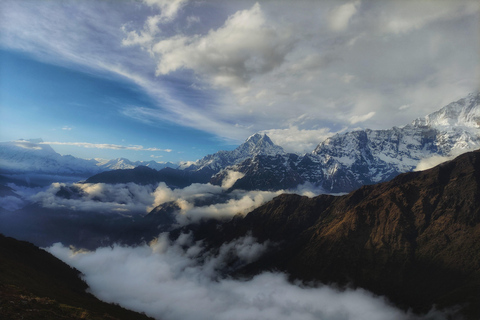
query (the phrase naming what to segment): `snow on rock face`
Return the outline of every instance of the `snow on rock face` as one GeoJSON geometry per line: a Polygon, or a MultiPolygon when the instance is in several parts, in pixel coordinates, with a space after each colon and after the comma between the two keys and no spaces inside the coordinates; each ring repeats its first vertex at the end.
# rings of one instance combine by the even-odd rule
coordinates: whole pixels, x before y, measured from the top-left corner
{"type": "Polygon", "coordinates": [[[96,165],[96,160],[90,160],[80,159],[69,155],[63,156],[54,151],[49,145],[44,144],[41,139],[36,139],[32,140],[20,140],[0,143],[0,166],[3,173],[19,173],[30,172],[46,174],[73,175],[85,176],[100,172],[100,170],[96,165]]]}
{"type": "MultiPolygon", "coordinates": [[[[293,182],[310,183],[330,192],[347,192],[366,184],[371,184],[389,180],[400,173],[414,170],[422,160],[434,156],[447,157],[480,148],[480,93],[475,93],[448,105],[438,111],[419,119],[401,128],[396,127],[386,130],[360,130],[334,135],[321,142],[312,153],[301,156],[293,157],[289,154],[278,152],[275,156],[253,157],[254,161],[248,158],[231,165],[227,169],[245,173],[244,177],[235,183],[239,186],[247,186],[246,181],[256,181],[264,184],[260,186],[251,186],[270,189],[290,187],[293,182]],[[266,168],[273,168],[269,174],[266,180],[266,168]],[[284,157],[281,162],[278,157],[284,157]],[[291,181],[290,185],[284,181],[291,181]]],[[[248,142],[252,139],[252,144],[258,145],[261,135],[253,135],[241,147],[248,150],[248,142]]],[[[225,175],[221,172],[212,178],[213,183],[225,175]]]]}
{"type": "Polygon", "coordinates": [[[231,151],[220,151],[214,154],[208,155],[186,168],[186,170],[193,171],[208,170],[213,174],[229,166],[236,164],[253,157],[261,155],[269,156],[284,155],[285,153],[282,147],[274,144],[266,134],[260,134],[256,133],[248,138],[245,142],[235,149],[231,151]]]}
{"type": "Polygon", "coordinates": [[[137,161],[133,162],[124,158],[109,160],[102,160],[96,159],[88,160],[74,157],[70,155],[61,155],[55,151],[50,145],[44,144],[42,139],[32,139],[30,140],[19,140],[7,142],[0,142],[0,165],[1,173],[6,174],[36,174],[55,175],[81,177],[86,178],[104,171],[119,169],[132,169],[139,166],[147,166],[153,169],[159,170],[168,167],[177,167],[174,163],[159,163],[155,161],[147,161],[149,162],[137,161]]]}
{"type": "Polygon", "coordinates": [[[156,170],[160,170],[167,167],[173,168],[177,168],[179,166],[171,162],[167,162],[145,161],[131,161],[125,158],[116,158],[118,159],[106,160],[98,160],[97,166],[99,167],[104,171],[108,170],[127,169],[133,169],[139,166],[146,166],[156,170]]]}
{"type": "Polygon", "coordinates": [[[395,127],[388,130],[361,130],[333,136],[318,145],[312,154],[321,163],[328,168],[326,180],[331,180],[329,172],[337,172],[341,170],[346,170],[351,172],[359,184],[369,184],[387,180],[400,173],[414,170],[421,160],[436,155],[444,157],[480,148],[480,93],[475,93],[448,105],[438,111],[424,117],[415,120],[410,124],[400,128],[395,127]]]}
{"type": "Polygon", "coordinates": [[[443,129],[445,130],[445,127],[461,127],[480,128],[480,92],[469,94],[467,97],[451,103],[438,111],[424,117],[417,119],[412,122],[413,126],[418,127],[427,126],[432,128],[443,129]]]}

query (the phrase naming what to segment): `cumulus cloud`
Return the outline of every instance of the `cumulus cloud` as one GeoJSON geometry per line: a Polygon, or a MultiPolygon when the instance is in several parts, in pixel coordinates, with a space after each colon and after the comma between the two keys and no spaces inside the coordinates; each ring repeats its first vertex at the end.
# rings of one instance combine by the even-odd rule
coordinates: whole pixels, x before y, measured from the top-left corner
{"type": "Polygon", "coordinates": [[[88,148],[106,149],[121,150],[147,151],[155,151],[170,152],[173,150],[169,149],[150,148],[146,148],[140,145],[128,146],[119,145],[113,144],[98,144],[83,142],[55,142],[50,141],[48,142],[41,142],[38,144],[53,145],[61,145],[74,146],[88,148]]]}
{"type": "Polygon", "coordinates": [[[160,20],[167,22],[173,20],[181,9],[188,1],[189,0],[144,0],[145,3],[150,6],[158,7],[161,11],[160,20]]]}
{"type": "MultiPolygon", "coordinates": [[[[182,235],[175,241],[169,241],[166,234],[162,234],[159,238],[148,245],[136,247],[115,246],[104,248],[99,248],[93,252],[79,251],[56,244],[46,250],[81,272],[92,293],[102,300],[119,304],[124,307],[141,312],[158,319],[176,320],[193,319],[278,319],[367,320],[395,320],[422,319],[394,308],[384,299],[361,289],[351,289],[341,290],[327,286],[311,287],[289,283],[285,274],[265,272],[256,276],[249,280],[238,280],[220,277],[218,271],[223,269],[232,258],[242,262],[253,261],[267,249],[268,244],[255,243],[255,239],[248,236],[223,245],[217,253],[207,252],[199,242],[194,243],[188,235],[182,235]]],[[[443,315],[437,312],[430,312],[429,319],[447,319],[443,315]]]]}
{"type": "Polygon", "coordinates": [[[137,84],[158,102],[158,106],[150,108],[142,106],[119,108],[128,117],[154,125],[160,119],[210,132],[223,138],[241,141],[254,132],[273,129],[286,129],[295,124],[299,130],[316,130],[324,127],[333,132],[345,127],[351,129],[360,125],[364,128],[381,129],[403,125],[418,117],[430,113],[478,88],[478,1],[427,1],[338,2],[332,1],[262,2],[253,6],[251,2],[200,2],[190,5],[183,1],[122,2],[111,7],[112,2],[70,2],[66,5],[55,2],[29,2],[6,0],[2,2],[2,45],[16,50],[21,50],[54,64],[77,65],[116,74],[137,84]],[[351,123],[352,116],[366,115],[376,113],[362,122],[351,123]],[[292,124],[290,120],[304,114],[309,117],[305,122],[292,124]],[[375,104],[363,103],[365,95],[371,97],[375,104]],[[172,86],[181,82],[181,89],[172,86]]]}
{"type": "Polygon", "coordinates": [[[360,3],[360,1],[356,1],[351,3],[347,3],[333,9],[330,15],[329,20],[329,25],[332,30],[337,31],[341,31],[345,30],[348,26],[350,20],[355,14],[360,3]]]}
{"type": "Polygon", "coordinates": [[[153,51],[160,56],[156,74],[165,75],[182,68],[190,68],[200,75],[208,77],[214,85],[228,87],[235,90],[247,86],[250,79],[257,74],[267,73],[282,63],[285,57],[292,47],[293,41],[287,30],[280,30],[268,24],[259,4],[257,3],[252,8],[236,12],[226,20],[224,25],[216,30],[212,30],[204,36],[199,35],[191,36],[177,35],[160,41],[154,45],[153,51]]]}
{"type": "MultiPolygon", "coordinates": [[[[54,183],[46,189],[29,195],[27,200],[35,202],[46,208],[63,208],[76,211],[91,211],[105,213],[140,214],[145,214],[160,205],[174,201],[180,209],[175,214],[178,223],[182,225],[197,222],[202,219],[210,218],[217,219],[227,219],[237,215],[244,215],[281,194],[283,191],[272,192],[266,191],[253,191],[235,190],[227,193],[227,186],[217,186],[210,184],[193,184],[182,189],[172,189],[162,182],[158,186],[148,185],[139,185],[132,183],[123,184],[85,183],[54,183]]],[[[235,174],[229,179],[235,179],[235,174]]]]}
{"type": "Polygon", "coordinates": [[[267,191],[253,191],[235,190],[225,195],[226,186],[216,186],[209,184],[194,184],[183,189],[171,189],[161,182],[154,192],[154,200],[153,205],[150,209],[162,204],[173,201],[177,204],[180,208],[176,216],[177,221],[181,224],[193,223],[206,218],[223,219],[230,218],[236,215],[244,215],[281,194],[282,191],[273,192],[267,191]],[[196,204],[197,200],[207,200],[209,204],[198,206],[196,204]],[[215,196],[222,194],[224,195],[218,201],[215,196]]]}

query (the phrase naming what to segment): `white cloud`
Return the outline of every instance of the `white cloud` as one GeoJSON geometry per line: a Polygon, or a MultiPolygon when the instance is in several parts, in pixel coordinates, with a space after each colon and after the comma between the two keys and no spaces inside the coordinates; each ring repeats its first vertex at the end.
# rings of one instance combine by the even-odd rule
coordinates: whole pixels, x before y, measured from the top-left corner
{"type": "Polygon", "coordinates": [[[351,289],[341,290],[328,286],[310,287],[289,283],[285,274],[265,272],[247,280],[238,280],[220,277],[219,273],[233,258],[248,262],[254,260],[266,250],[268,244],[255,243],[255,239],[248,236],[223,245],[217,254],[206,252],[200,243],[194,243],[188,235],[183,235],[173,242],[168,240],[168,235],[164,234],[149,245],[134,247],[116,246],[98,249],[92,252],[75,251],[58,243],[46,250],[73,267],[81,271],[93,294],[102,300],[119,304],[124,307],[141,312],[158,319],[178,320],[192,319],[207,320],[262,319],[337,320],[395,320],[432,319],[445,320],[445,316],[438,312],[431,312],[427,317],[417,317],[392,307],[384,298],[376,296],[362,289],[351,289]]]}
{"type": "MultiPolygon", "coordinates": [[[[181,224],[186,224],[193,223],[206,218],[223,219],[227,219],[239,214],[244,215],[281,194],[283,191],[272,192],[266,191],[253,191],[235,190],[227,194],[223,194],[227,186],[216,186],[209,184],[193,184],[186,188],[173,190],[167,187],[164,183],[160,183],[153,193],[154,199],[152,206],[148,210],[152,209],[157,206],[168,202],[175,201],[180,208],[176,216],[177,221],[181,224]],[[195,206],[195,200],[204,199],[211,200],[212,204],[200,206],[195,206]],[[222,194],[227,197],[218,202],[215,196],[222,194]]],[[[237,178],[237,174],[233,174],[228,180],[237,178]]]]}
{"type": "Polygon", "coordinates": [[[178,13],[186,4],[189,0],[143,0],[146,4],[150,6],[154,6],[158,7],[161,11],[160,20],[166,22],[172,21],[176,17],[178,13]]]}
{"type": "Polygon", "coordinates": [[[327,138],[334,134],[326,128],[313,130],[299,129],[298,126],[291,126],[286,129],[277,129],[265,130],[261,132],[267,134],[275,144],[282,146],[286,152],[292,152],[301,154],[311,152],[316,148],[316,146],[327,138]]]}
{"type": "Polygon", "coordinates": [[[177,2],[121,3],[111,7],[111,2],[69,2],[66,6],[55,2],[29,2],[4,0],[2,4],[2,46],[25,51],[48,62],[110,72],[135,82],[158,102],[158,109],[152,108],[123,106],[124,115],[154,125],[158,118],[202,130],[239,142],[258,130],[289,129],[293,124],[300,130],[327,128],[332,132],[359,125],[373,129],[403,125],[477,89],[479,81],[478,29],[479,1],[427,1],[338,2],[334,1],[261,2],[258,6],[245,2],[197,2],[193,5],[177,2]],[[359,107],[365,96],[371,97],[376,105],[359,107]],[[308,121],[292,124],[290,120],[304,114],[308,115],[308,121]],[[358,117],[375,111],[375,116],[360,122],[358,117]],[[122,46],[123,39],[139,45],[122,46]],[[180,91],[171,87],[176,83],[182,83],[180,91]],[[153,77],[154,69],[159,71],[158,77],[153,77]],[[399,106],[412,106],[399,111],[399,106]]]}
{"type": "Polygon", "coordinates": [[[387,7],[384,7],[383,14],[379,18],[383,31],[396,34],[403,34],[417,30],[422,28],[437,21],[446,21],[456,19],[462,16],[474,13],[479,10],[478,2],[472,1],[442,1],[440,5],[437,1],[425,1],[417,1],[409,3],[405,6],[394,1],[387,3],[387,7]]]}
{"type": "Polygon", "coordinates": [[[262,74],[270,71],[282,63],[286,55],[292,49],[293,41],[287,30],[281,30],[268,24],[259,4],[257,3],[251,9],[239,11],[227,19],[222,27],[211,31],[206,36],[189,36],[179,35],[165,39],[154,45],[153,51],[159,55],[157,74],[164,75],[182,68],[193,69],[197,74],[208,77],[215,86],[227,87],[236,90],[246,87],[250,79],[257,74],[262,74]]]}
{"type": "Polygon", "coordinates": [[[357,7],[360,5],[360,1],[354,1],[356,2],[347,3],[333,9],[329,17],[329,25],[332,30],[337,31],[344,31],[348,27],[350,19],[355,15],[357,11],[357,7]]]}
{"type": "Polygon", "coordinates": [[[74,146],[88,148],[108,149],[119,150],[123,150],[146,151],[155,151],[170,152],[173,150],[169,149],[149,148],[145,148],[140,145],[131,146],[127,146],[112,144],[98,144],[82,142],[55,142],[49,141],[51,142],[41,142],[38,144],[53,145],[61,145],[74,146]]]}
{"type": "Polygon", "coordinates": [[[452,160],[455,157],[451,157],[445,156],[447,157],[439,156],[432,156],[432,157],[420,160],[416,167],[413,171],[421,171],[429,169],[434,167],[446,161],[452,160]]]}
{"type": "Polygon", "coordinates": [[[222,182],[222,188],[227,189],[231,188],[235,183],[238,180],[244,177],[246,175],[245,174],[240,172],[231,170],[227,170],[227,175],[222,182]]]}
{"type": "Polygon", "coordinates": [[[128,214],[145,214],[149,205],[150,207],[154,200],[153,192],[155,187],[138,185],[133,183],[111,185],[100,183],[96,184],[80,183],[69,184],[63,183],[53,183],[47,190],[39,192],[29,197],[29,201],[38,202],[45,208],[63,208],[78,211],[91,211],[105,213],[109,213],[114,212],[128,214]],[[59,196],[56,194],[63,189],[68,190],[73,194],[70,198],[59,196]]]}
{"type": "Polygon", "coordinates": [[[361,122],[363,122],[371,118],[375,115],[375,112],[373,111],[363,115],[355,115],[351,117],[350,118],[350,122],[351,124],[355,124],[361,122]]]}

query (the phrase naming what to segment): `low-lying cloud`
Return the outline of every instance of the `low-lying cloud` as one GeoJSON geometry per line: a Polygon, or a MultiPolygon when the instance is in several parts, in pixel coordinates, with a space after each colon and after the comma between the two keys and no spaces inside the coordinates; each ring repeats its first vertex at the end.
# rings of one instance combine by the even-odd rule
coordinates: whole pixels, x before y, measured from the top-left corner
{"type": "MultiPolygon", "coordinates": [[[[182,189],[172,189],[162,182],[158,186],[146,185],[140,185],[132,183],[121,184],[89,183],[54,183],[48,188],[29,197],[29,201],[38,202],[42,207],[54,209],[62,208],[77,211],[88,211],[105,213],[146,214],[159,205],[173,202],[181,209],[176,212],[177,221],[182,225],[208,218],[222,219],[232,217],[238,214],[244,215],[281,194],[283,191],[272,192],[268,191],[252,191],[236,190],[226,193],[226,186],[217,186],[210,184],[193,184],[182,189]]],[[[238,178],[235,174],[235,178],[230,176],[229,180],[238,178]]]]}
{"type": "Polygon", "coordinates": [[[78,211],[92,211],[105,213],[112,212],[144,213],[147,207],[153,202],[153,198],[152,194],[154,190],[154,186],[143,186],[132,183],[111,185],[102,183],[94,184],[88,184],[76,183],[72,184],[60,183],[54,183],[46,190],[38,193],[30,197],[30,200],[39,203],[44,207],[54,209],[63,208],[78,211]]]}
{"type": "Polygon", "coordinates": [[[177,221],[181,224],[187,224],[193,222],[197,222],[204,218],[225,219],[239,214],[244,215],[281,194],[282,191],[273,192],[269,191],[255,191],[235,190],[226,194],[225,187],[216,186],[209,184],[194,184],[183,189],[177,189],[173,190],[169,188],[161,182],[154,192],[155,200],[152,208],[165,203],[173,201],[181,208],[177,213],[177,221]],[[197,200],[210,201],[210,204],[202,205],[196,205],[197,200]],[[216,196],[220,196],[223,195],[218,201],[216,196]]]}
{"type": "Polygon", "coordinates": [[[378,320],[447,319],[444,315],[438,312],[430,312],[426,317],[418,317],[394,308],[383,298],[361,289],[352,289],[340,290],[329,286],[311,287],[288,282],[286,274],[267,272],[262,273],[248,280],[241,280],[220,277],[219,272],[233,256],[240,261],[251,262],[267,249],[268,244],[256,243],[252,237],[248,236],[223,245],[216,254],[205,251],[201,242],[194,242],[189,235],[182,235],[175,241],[170,241],[167,234],[162,234],[159,238],[148,245],[136,247],[117,246],[100,248],[90,252],[83,251],[77,252],[60,244],[56,244],[46,250],[81,271],[93,294],[105,301],[119,304],[134,311],[143,312],[157,319],[173,320],[250,319],[342,320],[378,320]]]}

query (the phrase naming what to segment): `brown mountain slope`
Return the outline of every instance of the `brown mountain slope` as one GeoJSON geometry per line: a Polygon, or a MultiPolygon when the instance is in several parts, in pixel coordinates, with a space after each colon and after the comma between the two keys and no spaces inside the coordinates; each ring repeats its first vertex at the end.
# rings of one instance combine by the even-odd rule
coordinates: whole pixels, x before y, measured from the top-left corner
{"type": "Polygon", "coordinates": [[[463,314],[470,319],[480,319],[480,150],[462,155],[456,159],[426,171],[402,174],[390,182],[363,187],[345,196],[337,197],[323,195],[312,199],[295,195],[282,195],[250,213],[243,219],[235,219],[223,225],[222,231],[213,236],[206,236],[206,240],[215,245],[223,241],[230,240],[250,232],[261,241],[270,239],[279,243],[277,250],[271,252],[255,263],[245,267],[242,272],[251,274],[267,269],[277,269],[288,272],[294,278],[311,281],[358,286],[386,296],[399,306],[413,309],[417,312],[425,312],[435,304],[441,308],[461,305],[463,314]]]}
{"type": "Polygon", "coordinates": [[[47,252],[36,247],[29,243],[6,237],[0,234],[0,319],[47,319],[51,320],[60,319],[119,319],[152,319],[147,316],[124,309],[118,306],[102,302],[92,295],[85,292],[88,287],[79,277],[79,272],[73,269],[47,252]]]}

